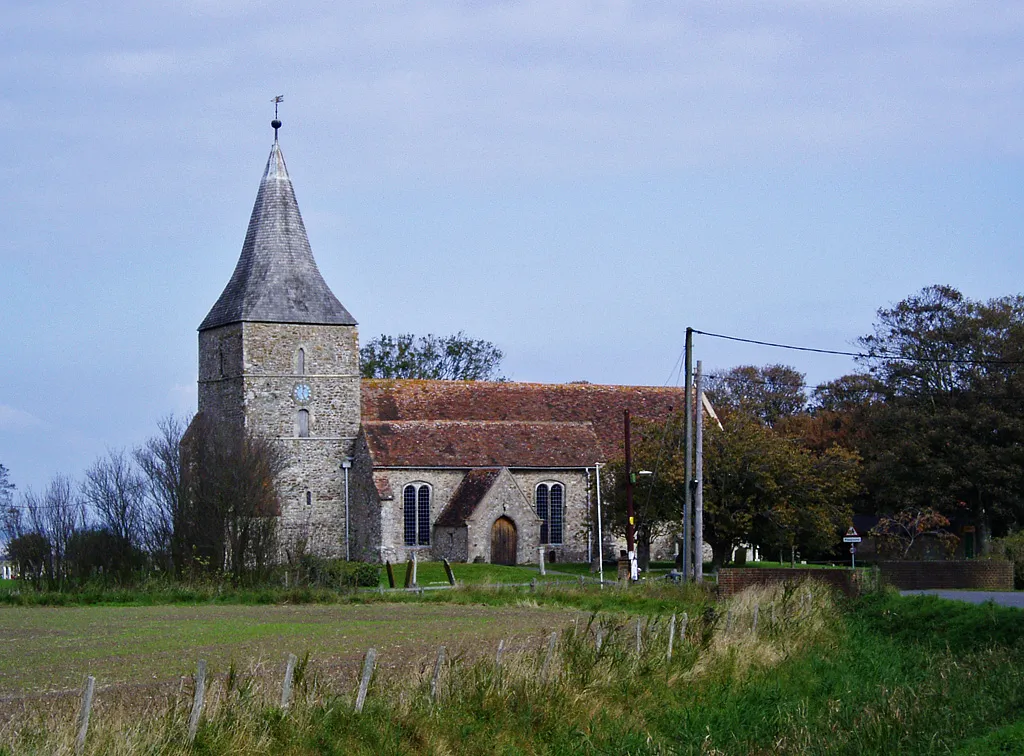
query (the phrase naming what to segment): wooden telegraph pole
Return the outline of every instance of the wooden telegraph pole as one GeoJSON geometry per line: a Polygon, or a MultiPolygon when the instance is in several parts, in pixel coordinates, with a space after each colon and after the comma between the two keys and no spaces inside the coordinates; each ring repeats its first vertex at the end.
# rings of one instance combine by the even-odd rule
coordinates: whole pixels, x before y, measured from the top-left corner
{"type": "Polygon", "coordinates": [[[682,557],[683,561],[682,573],[684,582],[689,581],[693,576],[691,557],[692,536],[691,531],[692,503],[692,485],[693,471],[692,467],[693,453],[693,418],[692,401],[693,397],[692,368],[692,341],[693,329],[687,326],[685,338],[685,387],[684,391],[685,413],[685,458],[684,471],[686,483],[684,497],[682,557]]]}
{"type": "Polygon", "coordinates": [[[695,470],[693,535],[694,567],[694,580],[698,583],[703,582],[703,431],[704,425],[702,364],[699,359],[696,363],[695,396],[696,409],[695,470]]]}

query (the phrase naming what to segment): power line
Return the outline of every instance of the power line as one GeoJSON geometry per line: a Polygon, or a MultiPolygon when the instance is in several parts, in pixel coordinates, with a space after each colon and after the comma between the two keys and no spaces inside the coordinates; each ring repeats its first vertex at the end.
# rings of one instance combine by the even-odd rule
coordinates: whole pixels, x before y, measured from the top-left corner
{"type": "Polygon", "coordinates": [[[851,357],[860,359],[873,360],[906,361],[911,362],[974,365],[1024,365],[1024,361],[1014,360],[981,360],[966,358],[915,357],[895,354],[884,352],[876,354],[829,349],[816,348],[784,344],[734,336],[714,333],[693,329],[693,333],[721,339],[757,345],[790,350],[851,357]]]}

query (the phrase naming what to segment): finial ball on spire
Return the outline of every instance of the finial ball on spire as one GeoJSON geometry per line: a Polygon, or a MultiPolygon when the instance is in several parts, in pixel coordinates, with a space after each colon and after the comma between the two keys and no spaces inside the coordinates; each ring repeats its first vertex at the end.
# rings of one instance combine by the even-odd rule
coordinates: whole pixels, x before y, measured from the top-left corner
{"type": "Polygon", "coordinates": [[[271,121],[271,126],[276,130],[282,127],[282,123],[280,120],[275,119],[271,121]]]}

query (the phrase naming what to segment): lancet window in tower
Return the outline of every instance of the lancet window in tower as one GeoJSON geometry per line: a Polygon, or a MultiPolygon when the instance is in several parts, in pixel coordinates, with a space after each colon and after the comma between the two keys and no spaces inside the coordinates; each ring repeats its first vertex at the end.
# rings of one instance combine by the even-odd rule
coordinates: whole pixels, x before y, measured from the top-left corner
{"type": "Polygon", "coordinates": [[[300,347],[297,353],[297,361],[297,375],[305,375],[305,354],[304,349],[300,347]]]}
{"type": "Polygon", "coordinates": [[[309,437],[309,411],[305,409],[300,409],[297,413],[297,436],[302,438],[309,437]]]}

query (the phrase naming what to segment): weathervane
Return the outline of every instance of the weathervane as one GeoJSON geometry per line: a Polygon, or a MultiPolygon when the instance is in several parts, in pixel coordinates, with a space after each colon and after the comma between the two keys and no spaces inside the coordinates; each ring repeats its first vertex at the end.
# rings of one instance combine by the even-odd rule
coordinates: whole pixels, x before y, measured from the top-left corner
{"type": "Polygon", "coordinates": [[[275,106],[275,114],[274,119],[271,123],[275,133],[275,142],[278,138],[278,130],[282,124],[278,117],[278,109],[279,105],[284,99],[283,95],[279,95],[274,97],[272,101],[275,106]]]}

